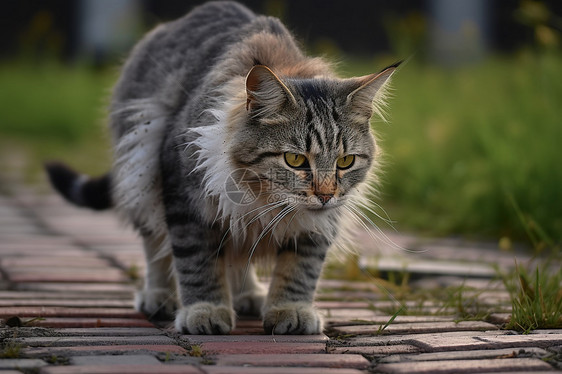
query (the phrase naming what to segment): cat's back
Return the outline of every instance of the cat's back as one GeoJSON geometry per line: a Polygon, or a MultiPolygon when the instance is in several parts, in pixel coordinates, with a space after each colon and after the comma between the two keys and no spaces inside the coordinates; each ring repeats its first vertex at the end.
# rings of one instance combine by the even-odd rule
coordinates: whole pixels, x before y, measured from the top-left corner
{"type": "MultiPolygon", "coordinates": [[[[181,18],[158,26],[136,45],[123,68],[120,78],[115,88],[113,98],[114,104],[128,100],[152,97],[162,91],[176,90],[182,95],[187,95],[197,87],[212,64],[229,46],[240,38],[241,30],[255,19],[256,15],[244,6],[232,1],[213,1],[197,7],[181,18]]],[[[171,96],[172,92],[164,92],[162,96],[171,96]]]]}

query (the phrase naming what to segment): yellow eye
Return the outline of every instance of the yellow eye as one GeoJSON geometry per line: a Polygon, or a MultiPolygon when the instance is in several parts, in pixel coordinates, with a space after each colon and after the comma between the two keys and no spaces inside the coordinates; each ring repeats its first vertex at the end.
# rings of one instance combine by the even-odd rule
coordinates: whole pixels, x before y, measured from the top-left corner
{"type": "Polygon", "coordinates": [[[304,165],[307,160],[305,156],[301,154],[297,154],[289,152],[285,152],[284,157],[286,162],[289,166],[294,168],[298,168],[304,165]]]}
{"type": "Polygon", "coordinates": [[[343,157],[342,157],[337,160],[337,167],[340,169],[347,169],[351,167],[353,165],[355,160],[355,156],[353,155],[347,155],[343,157]]]}

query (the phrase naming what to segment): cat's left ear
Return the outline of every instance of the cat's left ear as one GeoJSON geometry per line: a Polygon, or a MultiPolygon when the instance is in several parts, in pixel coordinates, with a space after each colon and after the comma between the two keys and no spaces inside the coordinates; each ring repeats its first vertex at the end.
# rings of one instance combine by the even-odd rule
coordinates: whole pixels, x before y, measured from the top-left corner
{"type": "Polygon", "coordinates": [[[347,103],[355,114],[366,117],[367,121],[372,116],[373,110],[377,111],[377,108],[384,104],[385,94],[385,86],[393,74],[401,63],[401,61],[382,70],[381,72],[357,78],[353,78],[359,86],[347,95],[347,103]]]}
{"type": "Polygon", "coordinates": [[[296,100],[290,90],[272,70],[263,65],[256,65],[251,69],[246,78],[246,88],[247,100],[246,109],[254,114],[259,115],[278,114],[278,112],[288,105],[296,105],[296,100]]]}

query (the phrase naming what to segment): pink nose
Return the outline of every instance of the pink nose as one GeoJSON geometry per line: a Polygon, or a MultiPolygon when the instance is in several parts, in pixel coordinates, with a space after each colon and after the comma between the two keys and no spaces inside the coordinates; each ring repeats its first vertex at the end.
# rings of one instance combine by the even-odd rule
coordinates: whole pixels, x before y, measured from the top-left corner
{"type": "Polygon", "coordinates": [[[322,204],[323,205],[327,204],[330,199],[335,195],[332,194],[317,194],[317,196],[319,200],[322,204]]]}

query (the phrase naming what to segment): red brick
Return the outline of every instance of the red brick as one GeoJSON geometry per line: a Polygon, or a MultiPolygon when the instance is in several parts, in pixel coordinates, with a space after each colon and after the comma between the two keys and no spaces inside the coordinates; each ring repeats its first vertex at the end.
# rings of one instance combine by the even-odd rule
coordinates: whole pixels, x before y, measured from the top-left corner
{"type": "Polygon", "coordinates": [[[39,374],[152,374],[156,373],[161,374],[205,374],[203,372],[194,366],[188,365],[167,365],[162,364],[158,365],[115,365],[99,366],[95,365],[89,366],[51,366],[41,368],[39,374]]]}
{"type": "Polygon", "coordinates": [[[353,355],[343,354],[339,355],[321,354],[304,354],[294,353],[292,354],[247,354],[221,355],[217,357],[217,365],[222,366],[289,366],[312,367],[352,368],[357,369],[366,369],[370,365],[369,361],[360,355],[353,355]]]}
{"type": "Polygon", "coordinates": [[[392,373],[424,374],[457,373],[477,373],[500,372],[513,372],[522,371],[526,372],[552,370],[553,368],[548,364],[539,359],[525,358],[514,358],[510,359],[491,359],[469,360],[453,360],[397,363],[383,364],[377,365],[375,369],[377,372],[392,373]]]}
{"type": "Polygon", "coordinates": [[[4,318],[13,316],[26,317],[91,317],[102,318],[106,317],[115,318],[132,318],[139,319],[144,318],[144,315],[132,309],[118,308],[76,308],[54,307],[0,307],[0,318],[4,318]]]}
{"type": "Polygon", "coordinates": [[[350,301],[351,302],[329,301],[318,301],[314,303],[317,308],[326,309],[368,309],[372,307],[372,303],[368,302],[350,301]]]}
{"type": "Polygon", "coordinates": [[[414,355],[408,354],[398,354],[382,358],[379,362],[384,363],[411,362],[414,361],[430,361],[463,360],[471,360],[509,358],[526,358],[530,357],[544,359],[551,355],[550,353],[543,349],[534,347],[528,347],[524,348],[514,348],[492,349],[465,351],[450,351],[430,353],[422,353],[414,355]]]}
{"type": "Polygon", "coordinates": [[[322,309],[320,310],[321,314],[325,317],[327,321],[339,321],[344,320],[348,321],[357,320],[371,321],[377,317],[377,313],[371,310],[365,309],[349,309],[346,308],[342,309],[330,309],[326,310],[322,309]]]}
{"type": "Polygon", "coordinates": [[[28,357],[47,357],[52,355],[65,356],[75,356],[83,354],[88,355],[95,351],[98,354],[114,354],[119,353],[123,354],[135,352],[139,352],[141,353],[148,352],[167,353],[183,355],[188,353],[185,349],[176,345],[168,345],[164,344],[160,345],[130,345],[126,344],[122,345],[80,346],[64,347],[40,347],[22,348],[22,354],[28,357]]]}
{"type": "MultiPolygon", "coordinates": [[[[422,333],[443,332],[460,331],[497,330],[498,328],[494,325],[485,322],[475,321],[462,321],[457,323],[453,322],[435,322],[413,323],[393,323],[386,327],[382,334],[409,334],[422,333]]],[[[353,326],[342,326],[334,327],[334,331],[340,334],[376,335],[378,330],[381,325],[357,325],[353,326]]]]}
{"type": "Polygon", "coordinates": [[[40,306],[49,307],[53,306],[62,307],[81,307],[126,308],[133,308],[134,304],[133,300],[99,299],[100,300],[90,299],[83,300],[79,299],[71,300],[65,299],[61,300],[51,299],[19,299],[13,300],[0,299],[0,307],[6,307],[10,306],[14,307],[27,306],[40,306]]]}
{"type": "MultiPolygon", "coordinates": [[[[348,310],[350,313],[348,318],[346,318],[345,310],[339,310],[335,309],[327,312],[337,312],[331,317],[326,317],[325,320],[329,322],[331,326],[344,326],[367,325],[384,325],[390,320],[391,316],[389,315],[379,315],[373,312],[365,310],[348,310]],[[356,317],[353,313],[353,311],[359,312],[369,312],[373,314],[370,317],[365,313],[365,318],[356,317]]],[[[393,324],[413,323],[436,322],[454,322],[455,318],[454,316],[411,316],[407,315],[403,316],[398,315],[394,320],[393,324]]]]}
{"type": "Polygon", "coordinates": [[[57,336],[78,336],[82,337],[91,336],[146,336],[165,335],[165,332],[157,328],[153,327],[118,327],[116,328],[64,328],[51,330],[52,333],[57,336]]]}
{"type": "Polygon", "coordinates": [[[191,344],[202,344],[212,342],[222,342],[229,343],[234,345],[240,342],[269,342],[274,343],[278,342],[307,343],[324,343],[330,339],[324,335],[268,335],[262,334],[264,335],[182,335],[181,338],[191,344]]]}
{"type": "Polygon", "coordinates": [[[0,266],[15,268],[38,267],[63,267],[86,268],[90,269],[93,268],[97,268],[95,269],[112,266],[106,259],[100,258],[94,255],[87,256],[85,253],[84,256],[77,257],[50,256],[28,257],[19,257],[14,256],[8,257],[4,255],[0,262],[0,266]]]}
{"type": "Polygon", "coordinates": [[[562,330],[554,330],[558,333],[538,333],[523,335],[490,335],[480,338],[484,341],[501,346],[518,347],[530,346],[541,347],[545,347],[556,346],[562,344],[562,330]]]}
{"type": "Polygon", "coordinates": [[[156,345],[160,344],[165,345],[170,345],[176,342],[170,338],[162,335],[158,335],[156,336],[86,336],[62,337],[58,336],[54,337],[45,337],[39,336],[19,338],[14,338],[13,341],[31,347],[61,347],[84,346],[115,345],[156,345]]]}
{"type": "Polygon", "coordinates": [[[298,352],[303,354],[320,353],[325,353],[326,347],[324,343],[293,343],[271,342],[238,342],[234,344],[231,342],[210,342],[201,344],[202,351],[206,354],[275,354],[285,354],[298,352]]]}
{"type": "Polygon", "coordinates": [[[54,317],[52,318],[46,318],[37,320],[25,325],[27,326],[57,328],[85,328],[108,327],[153,327],[152,323],[145,319],[125,318],[60,318],[54,317]]]}
{"type": "Polygon", "coordinates": [[[9,280],[13,282],[83,282],[106,283],[117,283],[131,281],[121,270],[108,268],[100,269],[87,269],[81,270],[59,268],[43,269],[45,270],[33,268],[28,269],[17,268],[6,270],[9,280]]]}
{"type": "Polygon", "coordinates": [[[417,353],[421,350],[413,345],[403,344],[399,344],[397,345],[373,346],[345,347],[332,347],[328,349],[328,353],[339,354],[358,354],[370,356],[386,356],[396,354],[404,354],[417,353]]]}
{"type": "Polygon", "coordinates": [[[246,319],[236,321],[236,328],[229,334],[234,335],[263,335],[264,333],[263,324],[261,320],[254,319],[250,320],[246,319]]]}
{"type": "Polygon", "coordinates": [[[425,334],[411,336],[409,343],[414,344],[427,352],[449,351],[456,350],[495,349],[505,348],[524,347],[534,346],[535,347],[546,347],[558,345],[562,343],[562,334],[556,335],[547,334],[509,335],[505,332],[501,331],[494,331],[496,332],[484,333],[473,332],[459,333],[425,334]]]}
{"type": "Polygon", "coordinates": [[[126,295],[131,298],[136,289],[135,286],[129,284],[115,283],[55,283],[41,282],[39,283],[24,283],[16,284],[14,288],[18,290],[41,291],[64,292],[81,292],[89,294],[97,293],[101,293],[105,295],[115,293],[122,295],[126,295]]]}
{"type": "MultiPolygon", "coordinates": [[[[201,369],[204,370],[206,374],[265,374],[263,373],[272,374],[319,374],[319,368],[289,367],[245,367],[223,366],[202,366],[201,369]]],[[[361,374],[364,372],[355,369],[331,368],[321,368],[321,374],[361,374]]]]}

